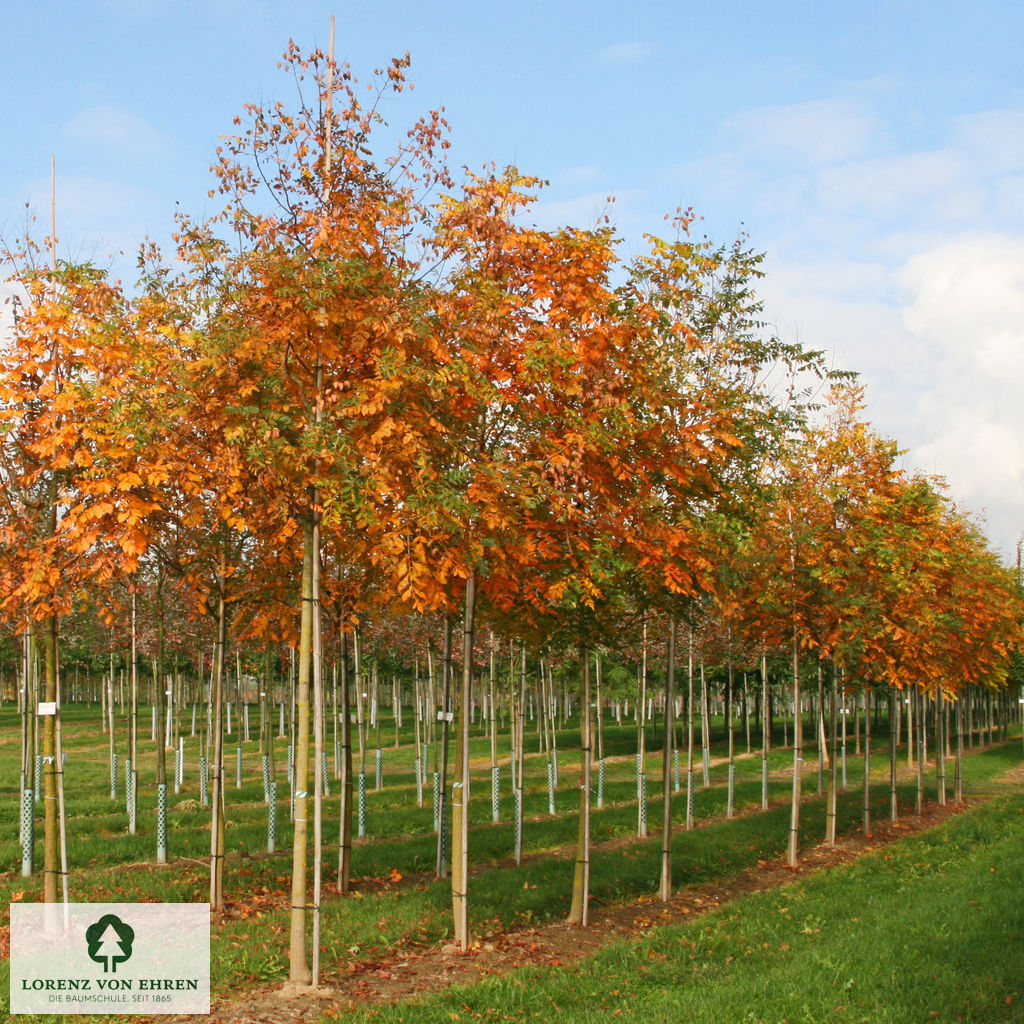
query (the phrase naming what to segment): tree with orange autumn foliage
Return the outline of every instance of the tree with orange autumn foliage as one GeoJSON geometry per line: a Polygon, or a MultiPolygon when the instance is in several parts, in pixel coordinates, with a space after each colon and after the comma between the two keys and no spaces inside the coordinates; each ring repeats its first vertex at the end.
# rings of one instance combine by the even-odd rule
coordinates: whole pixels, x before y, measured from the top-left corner
{"type": "MultiPolygon", "coordinates": [[[[611,315],[612,293],[606,279],[613,261],[608,231],[540,231],[517,223],[537,183],[512,170],[469,178],[460,195],[443,198],[431,244],[445,273],[433,290],[426,351],[414,375],[403,417],[402,458],[381,459],[380,469],[390,477],[378,490],[391,504],[380,503],[375,516],[382,542],[374,556],[395,580],[398,593],[419,608],[463,606],[462,677],[453,804],[452,888],[457,941],[464,949],[469,942],[467,905],[469,689],[478,598],[500,610],[544,606],[568,586],[573,564],[560,562],[559,534],[572,534],[572,521],[591,512],[582,489],[568,486],[568,480],[599,481],[587,469],[598,460],[600,419],[620,406],[624,379],[608,354],[627,352],[622,324],[611,315]],[[552,566],[561,566],[561,579],[551,579],[552,566]]],[[[606,438],[604,445],[613,462],[618,455],[606,438]]]]}
{"type": "MultiPolygon", "coordinates": [[[[900,689],[912,687],[953,694],[969,679],[985,677],[997,684],[1019,637],[1018,610],[1006,573],[984,546],[977,532],[956,515],[927,479],[908,479],[896,466],[897,446],[875,435],[859,417],[863,390],[848,386],[832,393],[824,420],[799,436],[781,474],[777,472],[772,499],[750,552],[758,600],[747,622],[748,635],[777,646],[788,640],[791,650],[795,709],[793,803],[789,858],[795,864],[802,752],[800,673],[804,651],[833,662],[833,680],[840,669],[852,676],[900,689]],[[971,669],[961,659],[982,636],[985,653],[971,669]],[[967,580],[986,579],[987,588],[974,588],[967,580]]],[[[834,827],[834,787],[830,792],[829,833],[834,827]]]]}
{"type": "MultiPolygon", "coordinates": [[[[669,615],[670,647],[676,619],[696,620],[701,595],[716,595],[726,614],[736,605],[727,564],[744,559],[743,540],[761,499],[763,471],[776,455],[787,432],[800,431],[806,411],[806,395],[779,391],[777,377],[784,372],[791,379],[818,381],[830,375],[823,366],[820,353],[782,342],[765,330],[755,289],[762,256],[746,248],[742,237],[728,247],[693,242],[683,230],[673,243],[653,239],[652,254],[634,262],[634,285],[651,309],[659,311],[664,363],[663,405],[670,413],[657,429],[664,442],[657,473],[643,488],[648,524],[640,531],[647,544],[637,562],[648,600],[669,615]]],[[[667,900],[671,884],[671,792],[663,772],[664,819],[661,895],[667,900]]],[[[671,723],[666,720],[665,765],[669,764],[673,739],[671,723]]],[[[674,666],[670,666],[666,678],[674,684],[674,666]]]]}
{"type": "Polygon", "coordinates": [[[405,58],[379,71],[376,102],[366,108],[350,72],[317,53],[304,58],[293,44],[283,62],[298,86],[299,109],[248,107],[241,131],[225,140],[215,171],[218,191],[228,197],[225,212],[208,225],[182,225],[182,253],[198,280],[213,274],[220,297],[216,316],[204,325],[205,356],[231,384],[233,399],[208,410],[215,427],[241,454],[261,501],[239,502],[238,519],[274,545],[300,544],[302,560],[297,719],[296,790],[290,973],[294,981],[308,980],[306,941],[306,828],[310,765],[310,716],[319,699],[319,585],[321,534],[325,512],[333,530],[356,530],[363,489],[373,486],[373,461],[377,440],[403,429],[392,413],[401,369],[416,341],[412,282],[418,271],[409,238],[425,215],[419,197],[446,177],[433,155],[443,146],[443,121],[434,113],[415,122],[406,140],[389,156],[377,157],[373,132],[384,123],[378,106],[384,93],[403,91],[405,58]],[[216,240],[222,226],[238,238],[236,252],[216,240]]]}
{"type": "Polygon", "coordinates": [[[804,651],[814,650],[819,659],[830,657],[840,639],[840,603],[836,580],[855,549],[855,534],[851,527],[876,488],[885,486],[892,473],[893,449],[875,440],[856,418],[860,389],[846,385],[832,388],[824,420],[794,437],[783,461],[770,467],[769,499],[751,553],[755,568],[756,609],[747,626],[751,636],[774,646],[788,645],[793,676],[794,736],[793,790],[788,859],[791,866],[796,865],[803,754],[801,659],[804,651]]]}
{"type": "MultiPolygon", "coordinates": [[[[41,622],[39,638],[45,676],[44,701],[59,708],[57,677],[58,618],[72,607],[85,582],[100,582],[133,570],[147,543],[144,521],[154,507],[148,492],[148,480],[161,469],[141,463],[121,427],[138,412],[131,386],[137,367],[125,302],[119,288],[93,267],[52,262],[48,268],[38,265],[38,252],[28,245],[20,252],[3,254],[8,279],[18,284],[18,302],[11,327],[0,352],[0,551],[0,613],[12,622],[41,622]]],[[[57,775],[54,714],[47,713],[42,726],[45,794],[45,900],[57,899],[57,775]]]]}
{"type": "MultiPolygon", "coordinates": [[[[210,901],[219,910],[225,850],[221,710],[227,641],[287,642],[298,651],[289,972],[292,982],[317,980],[319,867],[309,897],[309,820],[319,863],[324,635],[342,647],[342,729],[349,730],[346,640],[355,627],[413,611],[462,620],[452,886],[455,943],[469,948],[469,724],[480,620],[579,658],[583,757],[571,922],[587,924],[590,868],[591,652],[626,617],[667,634],[662,898],[672,889],[670,788],[677,623],[688,622],[702,649],[726,662],[730,762],[733,756],[731,661],[743,642],[788,650],[796,715],[789,862],[796,864],[802,761],[802,674],[811,655],[867,682],[955,697],[966,682],[1000,686],[1020,634],[1020,600],[974,528],[929,481],[898,472],[895,447],[860,421],[861,391],[838,388],[818,419],[775,378],[789,374],[828,379],[819,354],[783,344],[762,328],[754,287],[761,259],[741,242],[720,249],[689,238],[689,214],[679,217],[675,240],[649,238],[649,252],[625,263],[612,227],[541,229],[528,224],[539,181],[512,168],[469,174],[457,188],[444,166],[445,124],[437,112],[419,119],[393,150],[381,143],[384,98],[404,90],[408,57],[379,70],[369,97],[333,59],[290,48],[283,63],[297,85],[298,105],[249,106],[219,153],[214,187],[227,206],[207,223],[179,222],[179,277],[151,262],[134,303],[90,267],[22,271],[23,301],[0,358],[0,612],[12,622],[42,622],[47,698],[56,698],[56,621],[83,597],[85,582],[136,581],[141,558],[152,568],[155,607],[174,576],[199,612],[217,612],[210,901]],[[314,907],[312,971],[306,924],[314,907]]],[[[347,889],[352,811],[350,756],[340,832],[339,889],[347,889]]],[[[55,898],[56,873],[47,800],[46,899],[55,898]]],[[[46,724],[47,797],[57,770],[46,724]]],[[[162,619],[155,625],[158,664],[164,647],[162,619]]]]}
{"type": "Polygon", "coordinates": [[[856,560],[842,581],[845,602],[840,649],[846,662],[876,680],[899,689],[917,687],[953,699],[969,685],[1001,686],[1005,679],[1011,650],[1020,642],[1020,608],[1011,572],[988,550],[977,528],[945,498],[933,480],[898,476],[885,493],[878,493],[858,537],[856,560]]]}

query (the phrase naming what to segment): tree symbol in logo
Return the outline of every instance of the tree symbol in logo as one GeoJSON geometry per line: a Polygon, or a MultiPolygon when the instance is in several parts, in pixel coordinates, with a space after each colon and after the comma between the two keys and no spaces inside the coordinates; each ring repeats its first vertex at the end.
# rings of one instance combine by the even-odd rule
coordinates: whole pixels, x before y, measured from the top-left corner
{"type": "Polygon", "coordinates": [[[134,930],[112,913],[102,917],[85,931],[89,956],[93,961],[104,964],[104,973],[111,972],[116,973],[116,965],[129,959],[132,954],[132,945],[134,938],[134,930]]]}

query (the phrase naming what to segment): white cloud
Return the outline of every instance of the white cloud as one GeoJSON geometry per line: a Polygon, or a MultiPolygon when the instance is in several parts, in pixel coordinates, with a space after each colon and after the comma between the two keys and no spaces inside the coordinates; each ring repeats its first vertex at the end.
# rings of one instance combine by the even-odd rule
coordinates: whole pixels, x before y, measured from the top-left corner
{"type": "Polygon", "coordinates": [[[560,184],[568,184],[577,185],[589,183],[602,176],[601,165],[593,164],[563,169],[553,177],[560,184]]]}
{"type": "Polygon", "coordinates": [[[748,109],[729,119],[722,126],[724,136],[745,153],[767,152],[793,163],[827,164],[850,159],[864,153],[876,128],[876,119],[864,109],[860,101],[837,99],[807,101],[789,105],[748,109]]]}
{"type": "Polygon", "coordinates": [[[1024,165],[1024,110],[1006,109],[980,112],[957,118],[954,123],[953,145],[993,173],[1019,172],[1024,165]]]}
{"type": "Polygon", "coordinates": [[[617,193],[613,199],[608,192],[592,192],[562,200],[548,200],[542,199],[531,208],[530,217],[540,228],[551,229],[567,225],[584,228],[597,227],[606,215],[621,229],[624,225],[623,208],[644,193],[637,190],[617,193]]]}
{"type": "Polygon", "coordinates": [[[977,234],[955,238],[909,259],[900,277],[908,296],[901,315],[908,334],[927,344],[932,360],[922,365],[916,401],[919,420],[909,455],[923,470],[940,472],[948,480],[952,493],[973,510],[987,509],[990,537],[1007,553],[1024,524],[1024,404],[1020,400],[1020,383],[1024,378],[1024,238],[1010,235],[977,234]]]}
{"type": "Polygon", "coordinates": [[[959,221],[975,218],[984,210],[985,192],[967,155],[956,148],[927,152],[913,152],[852,162],[822,170],[818,185],[818,202],[827,209],[889,219],[904,219],[910,216],[933,217],[940,222],[959,221]]]}
{"type": "Polygon", "coordinates": [[[1013,237],[983,236],[958,239],[911,258],[901,277],[912,299],[903,311],[903,320],[910,332],[931,338],[950,358],[965,362],[976,372],[989,374],[993,381],[1017,378],[1024,372],[1024,239],[1013,237]]]}
{"type": "Polygon", "coordinates": [[[822,350],[832,368],[855,371],[867,388],[869,408],[865,414],[879,432],[905,444],[914,425],[915,407],[905,397],[921,384],[923,370],[928,364],[927,343],[909,333],[901,322],[896,307],[887,299],[893,270],[882,260],[857,259],[836,254],[809,261],[783,261],[769,253],[765,266],[766,276],[758,288],[769,324],[785,341],[802,343],[806,348],[822,350]]]}
{"type": "Polygon", "coordinates": [[[978,408],[948,410],[933,440],[912,449],[908,455],[920,469],[939,473],[948,483],[951,495],[963,506],[985,519],[985,530],[992,544],[1007,557],[1011,556],[1017,538],[1024,529],[1024,448],[1021,441],[1020,424],[1003,421],[978,408]]]}
{"type": "Polygon", "coordinates": [[[1008,557],[1024,525],[1024,403],[1019,399],[1024,375],[1024,236],[977,233],[944,238],[907,258],[896,268],[886,260],[869,261],[835,255],[810,262],[786,262],[769,256],[761,291],[769,318],[785,338],[827,350],[839,367],[857,370],[868,387],[865,417],[882,433],[906,448],[906,468],[944,477],[955,502],[984,518],[984,527],[993,544],[1008,557]]]}
{"type": "Polygon", "coordinates": [[[778,318],[782,333],[813,347],[834,351],[838,365],[859,371],[868,387],[866,416],[883,435],[892,436],[907,451],[906,466],[946,478],[953,500],[986,518],[985,529],[993,544],[1008,556],[1024,524],[1024,403],[1019,399],[1024,373],[1024,236],[977,233],[946,237],[904,259],[902,266],[832,256],[810,263],[787,263],[770,259],[763,290],[769,314],[778,318]]]}
{"type": "Polygon", "coordinates": [[[598,52],[598,57],[604,61],[616,63],[626,63],[638,61],[653,53],[654,49],[651,45],[638,42],[622,42],[605,47],[598,52]]]}
{"type": "Polygon", "coordinates": [[[111,155],[145,160],[159,158],[168,151],[168,141],[158,129],[144,118],[119,108],[111,106],[97,106],[80,111],[64,124],[63,132],[70,141],[83,145],[101,148],[111,155]]]}
{"type": "Polygon", "coordinates": [[[24,290],[18,284],[11,281],[0,281],[0,336],[13,322],[15,302],[23,300],[24,290]]]}
{"type": "MultiPolygon", "coordinates": [[[[131,278],[136,254],[147,233],[158,235],[166,231],[172,211],[168,210],[166,219],[154,222],[154,196],[148,189],[117,179],[86,175],[63,175],[57,174],[56,193],[58,256],[63,259],[89,261],[102,268],[115,268],[117,274],[131,278]]],[[[49,231],[50,182],[37,180],[26,185],[26,199],[33,210],[47,212],[33,228],[33,235],[38,238],[49,231]]]]}
{"type": "Polygon", "coordinates": [[[841,97],[778,107],[749,109],[722,123],[718,149],[673,170],[672,180],[684,181],[699,205],[742,211],[757,247],[768,251],[767,276],[760,286],[768,318],[784,337],[833,354],[836,364],[859,372],[868,386],[865,418],[907,450],[906,465],[946,477],[954,500],[973,511],[986,513],[988,534],[995,545],[1008,554],[1024,524],[1024,315],[1024,108],[980,111],[930,125],[929,145],[903,145],[906,111],[886,110],[887,91],[851,88],[841,97]]]}
{"type": "MultiPolygon", "coordinates": [[[[149,195],[146,189],[117,180],[89,175],[58,175],[56,186],[56,198],[58,229],[59,236],[62,223],[69,222],[81,226],[83,230],[89,230],[96,225],[116,226],[130,221],[148,205],[149,195]]],[[[32,209],[50,209],[50,182],[37,181],[29,187],[28,198],[32,209]]]]}

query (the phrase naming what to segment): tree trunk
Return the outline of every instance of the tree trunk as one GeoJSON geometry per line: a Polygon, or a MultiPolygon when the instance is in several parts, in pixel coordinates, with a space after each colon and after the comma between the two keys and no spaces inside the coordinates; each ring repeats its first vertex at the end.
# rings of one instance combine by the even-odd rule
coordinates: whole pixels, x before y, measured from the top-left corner
{"type": "Polygon", "coordinates": [[[210,900],[212,913],[219,919],[223,909],[224,802],[223,797],[223,679],[226,634],[226,622],[224,565],[222,560],[218,583],[218,622],[211,697],[214,750],[210,768],[212,784],[211,803],[211,859],[210,900]]]}
{"type": "Polygon", "coordinates": [[[568,923],[586,927],[588,920],[590,866],[591,752],[592,743],[591,734],[589,653],[585,642],[580,642],[580,653],[582,699],[581,714],[581,766],[579,816],[576,859],[574,872],[572,900],[568,923]]]}
{"type": "Polygon", "coordinates": [[[447,804],[447,775],[450,728],[452,714],[451,698],[450,629],[447,613],[444,618],[444,630],[441,669],[443,681],[441,758],[438,797],[438,824],[436,870],[436,879],[447,876],[448,871],[447,844],[448,833],[446,820],[447,804]]]}
{"type": "Polygon", "coordinates": [[[523,798],[524,794],[523,774],[525,763],[524,747],[527,691],[527,658],[525,642],[521,651],[519,695],[518,699],[515,749],[516,753],[514,827],[515,861],[517,865],[522,863],[523,798]]]}
{"type": "Polygon", "coordinates": [[[897,771],[897,749],[898,737],[896,723],[898,711],[898,697],[895,688],[890,687],[888,694],[890,738],[890,821],[895,824],[898,819],[897,771]]]}
{"type": "Polygon", "coordinates": [[[470,937],[468,918],[468,829],[470,723],[470,708],[472,684],[475,598],[475,575],[471,571],[466,581],[463,637],[462,678],[455,778],[453,785],[452,810],[452,894],[455,944],[462,950],[469,949],[470,937]]]}
{"type": "Polygon", "coordinates": [[[353,816],[353,772],[351,714],[351,685],[348,664],[347,640],[348,636],[347,624],[343,619],[341,630],[341,661],[340,665],[342,758],[341,763],[338,881],[339,892],[348,893],[351,889],[351,871],[353,816]]]}
{"type": "MultiPolygon", "coordinates": [[[[311,589],[312,629],[311,643],[312,675],[313,731],[314,742],[313,891],[312,908],[313,918],[311,982],[315,986],[319,984],[321,917],[320,909],[322,881],[323,827],[323,798],[326,781],[324,749],[325,735],[325,697],[322,672],[323,666],[320,597],[320,537],[319,514],[314,511],[312,550],[312,585],[311,589]]],[[[314,506],[319,505],[319,494],[314,490],[314,506]]]]}
{"type": "Polygon", "coordinates": [[[648,833],[646,811],[647,783],[646,772],[646,725],[647,703],[647,625],[646,620],[643,625],[641,663],[638,681],[637,724],[638,735],[637,760],[638,837],[646,837],[648,833]]]}
{"type": "Polygon", "coordinates": [[[828,709],[829,727],[827,740],[829,757],[828,772],[828,785],[826,823],[826,844],[831,847],[835,846],[837,834],[838,789],[837,780],[838,765],[837,750],[837,670],[833,661],[832,670],[832,678],[829,689],[828,700],[828,709]]]}
{"type": "Polygon", "coordinates": [[[57,791],[56,729],[57,675],[57,618],[52,614],[43,620],[41,639],[43,648],[44,688],[43,699],[54,708],[42,716],[40,743],[43,767],[44,829],[44,903],[54,903],[58,902],[59,858],[59,831],[57,791]]]}
{"type": "Polygon", "coordinates": [[[766,651],[762,647],[761,670],[762,694],[762,801],[762,810],[767,810],[769,801],[768,797],[769,763],[768,759],[771,740],[770,690],[767,666],[767,658],[766,651]]]}
{"type": "Polygon", "coordinates": [[[34,786],[35,742],[35,729],[37,702],[37,691],[34,668],[36,659],[32,620],[28,618],[23,641],[23,689],[21,704],[21,812],[22,877],[31,877],[34,865],[34,810],[37,797],[34,786]]]}
{"type": "Polygon", "coordinates": [[[744,724],[745,730],[746,752],[748,756],[752,753],[751,724],[751,718],[749,698],[748,674],[745,669],[742,675],[742,697],[744,724]]]}
{"type": "Polygon", "coordinates": [[[941,806],[945,806],[947,801],[947,793],[945,763],[946,759],[945,714],[945,703],[940,689],[936,694],[935,727],[936,775],[938,801],[941,806]]]}
{"type": "Polygon", "coordinates": [[[165,698],[164,643],[164,611],[162,565],[158,556],[157,563],[156,604],[157,626],[157,640],[155,694],[155,717],[157,726],[156,747],[157,821],[157,842],[156,861],[160,864],[167,863],[167,833],[166,810],[167,781],[166,774],[165,698]]]}
{"type": "Polygon", "coordinates": [[[825,712],[826,707],[822,665],[819,658],[817,669],[817,697],[815,723],[816,727],[818,755],[817,760],[817,790],[819,797],[822,793],[824,786],[824,771],[828,748],[828,740],[826,735],[825,712]]]}
{"type": "Polygon", "coordinates": [[[702,653],[700,664],[701,706],[701,732],[702,754],[703,785],[706,789],[710,784],[710,716],[708,687],[706,679],[704,658],[702,653]]]}
{"type": "Polygon", "coordinates": [[[870,769],[871,747],[871,714],[870,699],[871,691],[869,687],[865,686],[864,695],[864,766],[863,795],[863,831],[865,836],[869,836],[871,832],[870,807],[870,769]]]}
{"type": "Polygon", "coordinates": [[[802,789],[803,743],[799,662],[799,644],[795,631],[792,640],[794,717],[793,730],[794,737],[793,746],[793,771],[791,817],[787,855],[787,862],[791,868],[796,868],[798,860],[800,805],[802,789]]]}
{"type": "Polygon", "coordinates": [[[688,831],[694,828],[694,800],[695,792],[694,750],[695,742],[694,707],[694,670],[693,647],[693,632],[691,627],[689,631],[688,646],[687,708],[687,794],[686,827],[688,831]]]}
{"type": "Polygon", "coordinates": [[[307,961],[306,942],[308,815],[308,796],[310,749],[310,703],[313,629],[313,562],[318,553],[314,551],[314,524],[311,516],[304,522],[299,657],[296,690],[296,740],[294,758],[294,820],[292,864],[289,956],[289,981],[307,984],[311,980],[307,961]]]}
{"type": "Polygon", "coordinates": [[[729,643],[727,673],[727,688],[724,705],[727,732],[728,754],[727,808],[726,817],[731,819],[734,813],[735,793],[735,736],[733,708],[733,695],[734,673],[732,656],[731,627],[728,631],[729,643]]]}
{"type": "Polygon", "coordinates": [[[497,823],[500,818],[500,768],[498,764],[497,749],[497,716],[496,712],[495,657],[493,630],[491,630],[491,646],[489,664],[488,699],[488,711],[487,724],[489,728],[491,764],[492,792],[492,822],[497,823]]]}
{"type": "Polygon", "coordinates": [[[133,584],[131,600],[131,629],[130,648],[131,652],[130,679],[130,689],[131,703],[129,733],[129,756],[130,770],[126,772],[126,803],[128,811],[128,834],[135,834],[137,825],[138,738],[138,699],[136,595],[133,584]]]}
{"type": "Polygon", "coordinates": [[[910,713],[907,717],[907,721],[914,717],[913,729],[918,739],[918,754],[917,765],[913,775],[919,788],[914,801],[914,813],[920,817],[925,804],[925,703],[924,694],[919,687],[915,686],[910,695],[911,702],[910,713]]]}
{"type": "Polygon", "coordinates": [[[666,685],[665,723],[663,757],[663,809],[661,865],[659,896],[664,903],[670,900],[673,892],[672,867],[672,750],[674,742],[676,620],[674,616],[670,616],[669,623],[668,657],[666,685]]]}
{"type": "Polygon", "coordinates": [[[956,704],[956,747],[955,758],[954,799],[958,804],[963,801],[962,779],[963,745],[963,716],[962,697],[958,693],[956,704]]]}

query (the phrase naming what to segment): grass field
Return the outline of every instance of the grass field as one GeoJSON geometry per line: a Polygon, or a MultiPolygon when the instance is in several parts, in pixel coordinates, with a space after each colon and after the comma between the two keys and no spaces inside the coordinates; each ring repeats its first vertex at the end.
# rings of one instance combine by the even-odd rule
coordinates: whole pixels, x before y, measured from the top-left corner
{"type": "MultiPolygon", "coordinates": [[[[363,1012],[389,1020],[598,1020],[623,1015],[659,1020],[798,1021],[1016,1020],[1021,993],[1021,900],[1012,868],[1024,842],[1024,802],[1005,792],[930,833],[793,887],[739,901],[686,927],[667,927],[570,967],[522,970],[468,990],[451,990],[417,1006],[375,1007],[363,1012]]],[[[123,784],[111,801],[107,741],[100,731],[98,710],[71,706],[63,719],[72,901],[206,901],[208,894],[209,811],[198,806],[197,740],[189,736],[183,792],[170,796],[169,865],[155,865],[154,745],[140,729],[140,806],[137,835],[127,836],[123,784]]],[[[445,942],[450,936],[450,883],[432,881],[435,848],[429,788],[423,808],[417,806],[409,724],[400,747],[383,747],[384,788],[367,796],[367,834],[353,852],[357,894],[341,899],[328,886],[323,908],[322,968],[325,985],[356,963],[445,942]]],[[[564,852],[575,841],[578,765],[572,729],[559,734],[560,783],[554,816],[549,815],[544,761],[528,733],[525,864],[515,868],[506,746],[500,823],[491,824],[489,740],[475,738],[471,849],[470,925],[479,937],[558,920],[568,912],[573,861],[564,852]]],[[[227,916],[212,932],[211,968],[215,1003],[286,976],[290,841],[284,741],[278,741],[278,854],[266,855],[266,817],[257,744],[243,744],[243,786],[234,787],[234,736],[227,744],[227,916]]],[[[711,786],[698,792],[694,810],[702,828],[686,833],[684,793],[675,800],[674,881],[677,888],[706,885],[781,855],[787,838],[790,750],[772,752],[772,808],[760,814],[760,756],[737,762],[737,819],[725,822],[725,767],[713,766],[711,786]]],[[[602,905],[635,899],[658,889],[659,840],[625,841],[638,831],[633,727],[606,722],[605,808],[594,812],[593,899],[602,905]]],[[[0,712],[0,890],[4,902],[41,898],[41,877],[21,878],[17,812],[18,722],[9,707],[0,712]]],[[[1020,762],[1020,740],[971,754],[964,763],[965,791],[999,795],[1001,776],[1020,762]]],[[[824,834],[824,799],[815,795],[813,750],[809,753],[801,842],[816,844],[824,834]]],[[[848,755],[849,789],[840,800],[840,831],[858,827],[860,760],[848,755]]],[[[337,854],[336,782],[325,813],[325,881],[333,878],[337,854]]],[[[878,751],[872,813],[878,820],[888,814],[887,763],[878,751]]],[[[648,763],[651,793],[660,789],[660,757],[655,744],[648,763]]],[[[652,795],[647,806],[652,834],[661,815],[661,802],[652,795]]],[[[909,781],[900,792],[906,809],[914,804],[909,781]]],[[[7,994],[6,961],[0,991],[7,994]]],[[[712,756],[724,754],[720,736],[712,756]]]]}
{"type": "Polygon", "coordinates": [[[418,1003],[363,1010],[349,1019],[430,1024],[455,1020],[589,1022],[620,1018],[645,1021],[752,1022],[907,1024],[932,1021],[1007,1022],[1024,1020],[1024,795],[1002,796],[951,819],[946,825],[806,880],[736,901],[687,925],[658,928],[640,940],[612,945],[582,962],[553,968],[529,968],[467,988],[453,989],[418,1003]]]}

